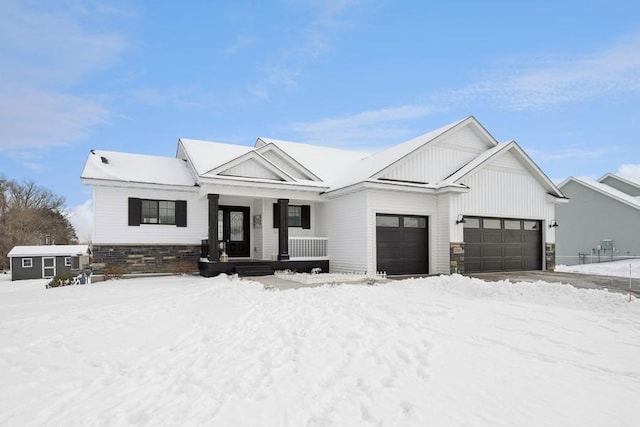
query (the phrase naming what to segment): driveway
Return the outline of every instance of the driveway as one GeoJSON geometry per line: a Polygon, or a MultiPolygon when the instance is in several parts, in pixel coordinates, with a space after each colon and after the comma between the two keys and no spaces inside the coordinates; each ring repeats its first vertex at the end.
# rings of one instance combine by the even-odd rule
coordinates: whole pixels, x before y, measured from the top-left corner
{"type": "MultiPolygon", "coordinates": [[[[474,273],[466,275],[488,281],[493,281],[508,280],[512,282],[534,282],[539,280],[554,283],[558,282],[572,285],[578,288],[601,289],[607,289],[611,291],[623,293],[629,293],[630,279],[628,278],[571,273],[547,271],[518,271],[514,272],[474,273]]],[[[637,297],[640,297],[640,279],[631,279],[631,284],[632,294],[637,297]]]]}

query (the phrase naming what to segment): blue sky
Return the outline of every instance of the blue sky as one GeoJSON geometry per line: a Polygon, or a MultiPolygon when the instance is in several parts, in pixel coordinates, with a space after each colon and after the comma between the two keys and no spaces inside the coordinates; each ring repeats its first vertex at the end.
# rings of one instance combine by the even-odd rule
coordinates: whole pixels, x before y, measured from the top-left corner
{"type": "Polygon", "coordinates": [[[640,176],[640,1],[459,1],[443,2],[372,0],[193,1],[187,2],[106,0],[0,1],[0,148],[0,173],[9,179],[32,180],[66,198],[69,208],[86,207],[92,190],[80,184],[79,176],[90,148],[174,156],[179,137],[252,145],[259,136],[371,151],[408,139],[473,114],[500,141],[515,139],[554,181],[571,175],[597,178],[608,171],[640,176]]]}

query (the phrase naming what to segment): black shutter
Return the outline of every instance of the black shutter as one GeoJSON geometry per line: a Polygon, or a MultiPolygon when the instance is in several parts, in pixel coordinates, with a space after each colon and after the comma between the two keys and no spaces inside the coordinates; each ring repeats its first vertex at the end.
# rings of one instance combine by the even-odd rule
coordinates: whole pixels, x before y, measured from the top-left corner
{"type": "Polygon", "coordinates": [[[176,200],[175,203],[175,219],[177,227],[187,227],[187,202],[183,200],[176,200]]]}
{"type": "Polygon", "coordinates": [[[141,221],[141,200],[138,198],[128,198],[128,226],[139,226],[141,221]]]}
{"type": "Polygon", "coordinates": [[[280,224],[279,211],[279,206],[276,202],[276,204],[273,204],[273,228],[279,228],[280,224]]]}
{"type": "Polygon", "coordinates": [[[310,229],[311,227],[310,209],[310,205],[302,205],[301,207],[301,211],[302,219],[301,217],[302,228],[305,229],[310,229]]]}

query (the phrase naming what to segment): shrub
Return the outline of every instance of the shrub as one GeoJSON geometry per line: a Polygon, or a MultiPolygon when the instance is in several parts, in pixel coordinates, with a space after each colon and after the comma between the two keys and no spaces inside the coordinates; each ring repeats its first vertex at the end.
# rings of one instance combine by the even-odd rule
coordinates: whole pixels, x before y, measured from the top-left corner
{"type": "Polygon", "coordinates": [[[68,286],[72,284],[74,277],[75,276],[67,275],[56,275],[48,284],[47,282],[46,288],[54,288],[64,286],[68,286]]]}
{"type": "Polygon", "coordinates": [[[171,271],[173,274],[186,275],[190,275],[194,273],[197,269],[197,267],[192,263],[184,261],[173,264],[171,271]]]}
{"type": "Polygon", "coordinates": [[[122,278],[124,273],[124,269],[119,265],[106,265],[103,274],[103,280],[105,281],[113,279],[120,279],[122,278]]]}

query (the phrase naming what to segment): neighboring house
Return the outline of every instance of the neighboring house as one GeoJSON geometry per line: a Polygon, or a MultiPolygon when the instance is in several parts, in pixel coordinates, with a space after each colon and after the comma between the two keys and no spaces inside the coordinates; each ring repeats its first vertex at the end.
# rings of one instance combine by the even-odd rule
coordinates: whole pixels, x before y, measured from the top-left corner
{"type": "Polygon", "coordinates": [[[558,186],[570,198],[571,203],[557,207],[557,218],[559,225],[557,232],[557,250],[558,264],[574,265],[573,264],[615,260],[640,256],[640,184],[612,174],[607,174],[597,180],[569,177],[558,186]]]}
{"type": "Polygon", "coordinates": [[[300,271],[316,267],[337,272],[386,272],[390,274],[425,274],[554,268],[555,229],[548,226],[555,217],[555,205],[567,199],[514,141],[498,143],[475,118],[469,117],[372,155],[352,151],[263,138],[258,138],[254,147],[179,139],[175,158],[92,150],[82,173],[82,182],[94,187],[94,226],[93,251],[95,273],[109,264],[119,264],[129,273],[170,271],[177,262],[199,263],[200,274],[208,276],[221,272],[245,274],[265,274],[282,267],[300,271]]]}
{"type": "Polygon", "coordinates": [[[84,255],[88,253],[88,245],[42,245],[40,246],[16,246],[7,254],[10,259],[11,276],[12,280],[51,278],[57,275],[71,275],[72,257],[78,255],[84,255]]]}

